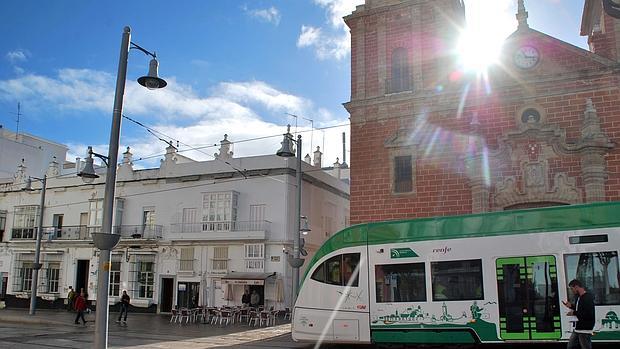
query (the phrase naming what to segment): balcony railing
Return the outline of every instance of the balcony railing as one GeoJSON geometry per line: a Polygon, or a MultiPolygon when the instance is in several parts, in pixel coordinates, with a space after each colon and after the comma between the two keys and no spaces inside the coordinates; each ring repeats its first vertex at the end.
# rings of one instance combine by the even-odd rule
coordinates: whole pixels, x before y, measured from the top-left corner
{"type": "Polygon", "coordinates": [[[171,233],[190,233],[213,232],[237,232],[260,231],[269,231],[271,221],[264,221],[217,221],[211,222],[189,223],[181,223],[171,224],[171,233]]]}
{"type": "Polygon", "coordinates": [[[144,239],[161,239],[163,235],[163,225],[122,225],[114,227],[113,232],[121,235],[121,238],[144,239]]]}
{"type": "Polygon", "coordinates": [[[79,226],[64,226],[60,228],[54,227],[44,227],[44,232],[48,234],[48,239],[59,240],[87,240],[91,239],[91,236],[88,227],[84,225],[79,226]]]}
{"type": "MultiPolygon", "coordinates": [[[[161,239],[163,235],[163,225],[123,225],[119,226],[113,226],[112,233],[121,235],[121,239],[161,239]]],[[[99,226],[97,227],[88,227],[89,234],[101,232],[101,227],[99,226]]]]}

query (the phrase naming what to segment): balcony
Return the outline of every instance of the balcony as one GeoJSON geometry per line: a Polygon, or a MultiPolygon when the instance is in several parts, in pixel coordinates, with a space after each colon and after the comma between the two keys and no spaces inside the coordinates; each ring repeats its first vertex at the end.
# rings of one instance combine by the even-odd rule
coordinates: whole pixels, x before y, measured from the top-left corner
{"type": "Polygon", "coordinates": [[[35,232],[37,228],[35,227],[29,227],[27,228],[12,228],[11,239],[14,240],[31,240],[35,238],[35,232]]]}
{"type": "Polygon", "coordinates": [[[113,229],[113,233],[121,235],[121,239],[162,239],[163,235],[163,225],[122,225],[120,226],[115,226],[113,229]]]}
{"type": "MultiPolygon", "coordinates": [[[[120,226],[114,226],[112,230],[113,234],[120,234],[122,239],[145,239],[149,240],[156,239],[162,239],[163,235],[163,226],[159,225],[122,225],[120,226]]],[[[89,235],[93,233],[97,233],[101,232],[101,227],[99,226],[97,227],[88,227],[89,235]]]]}
{"type": "Polygon", "coordinates": [[[171,224],[172,240],[187,240],[191,239],[208,240],[245,240],[249,239],[258,240],[265,240],[269,231],[271,222],[267,221],[215,221],[213,222],[187,223],[181,223],[171,224]]]}

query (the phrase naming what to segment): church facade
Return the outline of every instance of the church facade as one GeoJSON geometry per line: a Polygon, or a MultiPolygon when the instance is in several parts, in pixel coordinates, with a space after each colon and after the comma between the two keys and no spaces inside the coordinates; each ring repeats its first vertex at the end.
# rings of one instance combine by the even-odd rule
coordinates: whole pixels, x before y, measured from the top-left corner
{"type": "Polygon", "coordinates": [[[514,32],[505,40],[499,64],[490,68],[485,76],[468,74],[459,69],[453,49],[465,19],[464,4],[459,0],[367,0],[345,19],[351,31],[351,100],[344,105],[351,115],[351,223],[484,212],[524,208],[620,200],[620,151],[617,144],[620,133],[620,99],[619,82],[620,22],[604,13],[600,2],[586,1],[580,34],[589,38],[590,50],[584,50],[529,27],[524,0],[519,0],[514,32]]]}

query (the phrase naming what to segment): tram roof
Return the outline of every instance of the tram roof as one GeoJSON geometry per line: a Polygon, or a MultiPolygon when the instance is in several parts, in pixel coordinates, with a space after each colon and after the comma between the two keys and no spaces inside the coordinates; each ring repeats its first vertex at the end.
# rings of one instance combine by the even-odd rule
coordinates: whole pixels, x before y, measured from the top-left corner
{"type": "Polygon", "coordinates": [[[615,227],[620,226],[620,202],[603,202],[597,203],[548,207],[483,213],[454,216],[448,216],[376,222],[359,224],[347,228],[336,233],[321,246],[312,259],[307,270],[320,258],[331,252],[345,247],[419,241],[440,240],[473,237],[498,236],[542,232],[550,232],[615,227]]]}

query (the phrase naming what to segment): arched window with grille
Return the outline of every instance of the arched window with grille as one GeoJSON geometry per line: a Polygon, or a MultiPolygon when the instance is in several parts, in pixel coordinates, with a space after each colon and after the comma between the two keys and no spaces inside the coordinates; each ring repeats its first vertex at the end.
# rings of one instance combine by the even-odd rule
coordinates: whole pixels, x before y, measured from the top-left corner
{"type": "Polygon", "coordinates": [[[388,93],[394,93],[406,91],[411,91],[413,88],[412,80],[409,67],[407,49],[400,47],[392,50],[391,65],[391,77],[390,82],[388,85],[388,93]]]}

